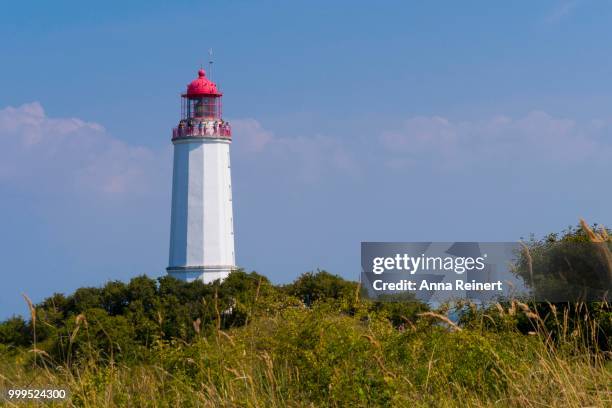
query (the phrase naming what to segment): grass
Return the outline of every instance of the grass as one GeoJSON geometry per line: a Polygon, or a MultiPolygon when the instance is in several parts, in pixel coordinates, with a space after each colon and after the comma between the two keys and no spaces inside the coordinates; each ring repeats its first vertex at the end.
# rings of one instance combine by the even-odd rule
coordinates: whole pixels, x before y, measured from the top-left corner
{"type": "Polygon", "coordinates": [[[209,336],[198,336],[191,342],[157,339],[139,362],[119,362],[104,360],[92,349],[70,365],[53,363],[43,351],[4,348],[0,354],[0,388],[21,387],[67,387],[72,395],[69,401],[55,403],[56,406],[109,407],[243,406],[248,407],[371,406],[565,406],[572,407],[612,405],[612,367],[605,352],[590,347],[588,339],[576,332],[560,342],[553,342],[544,322],[547,318],[531,310],[523,310],[514,303],[485,311],[477,311],[462,328],[431,312],[421,314],[409,327],[398,329],[384,315],[371,314],[362,303],[352,315],[342,312],[335,302],[320,302],[309,308],[289,306],[271,315],[263,314],[253,318],[247,326],[218,331],[209,336]],[[513,319],[522,314],[533,322],[533,331],[526,335],[511,327],[513,319]]]}
{"type": "MultiPolygon", "coordinates": [[[[305,274],[290,286],[273,286],[264,276],[237,271],[220,284],[182,283],[166,277],[155,281],[141,276],[126,284],[111,281],[103,288],[80,288],[72,296],[55,295],[36,306],[24,295],[30,311],[30,322],[15,317],[0,324],[0,388],[67,388],[71,396],[65,401],[46,402],[50,406],[89,407],[401,407],[612,407],[612,355],[611,351],[612,311],[607,302],[562,304],[525,303],[515,300],[483,308],[461,302],[430,311],[423,304],[361,300],[358,285],[327,273],[305,274]],[[450,312],[461,314],[458,322],[449,319],[450,312]]],[[[607,265],[606,274],[612,278],[612,257],[607,230],[595,234],[584,222],[582,232],[572,230],[561,239],[607,243],[597,247],[597,256],[607,265]]],[[[540,262],[542,249],[558,239],[552,235],[546,241],[531,243],[540,262]]],[[[526,276],[534,277],[533,259],[526,245],[526,276]]],[[[37,406],[43,402],[5,402],[6,406],[37,406]]]]}

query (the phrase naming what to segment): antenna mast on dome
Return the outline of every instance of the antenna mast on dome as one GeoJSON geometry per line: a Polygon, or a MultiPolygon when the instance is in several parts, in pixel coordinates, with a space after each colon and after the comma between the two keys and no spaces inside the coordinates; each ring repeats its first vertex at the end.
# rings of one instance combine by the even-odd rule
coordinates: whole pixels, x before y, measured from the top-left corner
{"type": "Polygon", "coordinates": [[[211,47],[208,51],[209,55],[209,77],[212,81],[213,77],[213,75],[212,70],[214,61],[213,58],[213,50],[211,47]]]}

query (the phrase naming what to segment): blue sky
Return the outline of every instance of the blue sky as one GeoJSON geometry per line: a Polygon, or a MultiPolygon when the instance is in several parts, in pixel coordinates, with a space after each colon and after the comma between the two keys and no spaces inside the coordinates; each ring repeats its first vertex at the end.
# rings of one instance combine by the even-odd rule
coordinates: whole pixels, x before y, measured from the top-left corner
{"type": "Polygon", "coordinates": [[[224,115],[235,125],[232,155],[237,262],[245,268],[265,274],[276,282],[289,282],[302,272],[322,268],[356,280],[359,270],[359,243],[364,240],[401,241],[454,240],[503,241],[560,230],[582,218],[612,226],[610,176],[612,151],[612,3],[585,1],[449,2],[248,1],[8,2],[0,8],[0,250],[3,278],[0,288],[0,318],[26,311],[19,293],[25,292],[36,300],[85,285],[98,286],[113,278],[125,280],[139,274],[161,276],[167,264],[171,165],[170,128],[178,121],[180,93],[213,47],[216,59],[213,77],[224,90],[224,115]]]}

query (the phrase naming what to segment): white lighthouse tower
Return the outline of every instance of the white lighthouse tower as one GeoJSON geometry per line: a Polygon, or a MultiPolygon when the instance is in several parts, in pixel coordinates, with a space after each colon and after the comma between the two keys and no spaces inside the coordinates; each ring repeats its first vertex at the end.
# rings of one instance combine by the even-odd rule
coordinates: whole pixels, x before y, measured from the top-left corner
{"type": "Polygon", "coordinates": [[[223,280],[235,267],[234,241],[230,165],[231,127],[222,118],[222,94],[217,88],[216,84],[207,78],[204,70],[200,69],[197,78],[188,85],[186,93],[182,94],[181,119],[178,126],[173,129],[172,142],[174,146],[174,154],[169,264],[167,271],[170,275],[185,281],[201,280],[207,283],[219,279],[223,280]]]}

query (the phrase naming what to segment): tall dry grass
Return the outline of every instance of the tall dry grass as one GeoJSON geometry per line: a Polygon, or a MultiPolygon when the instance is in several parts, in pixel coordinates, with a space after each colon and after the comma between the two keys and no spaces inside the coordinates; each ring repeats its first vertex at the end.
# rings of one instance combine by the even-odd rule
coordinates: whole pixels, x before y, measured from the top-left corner
{"type": "MultiPolygon", "coordinates": [[[[103,358],[93,344],[86,312],[77,315],[67,338],[68,352],[66,361],[57,361],[40,349],[34,329],[31,349],[13,349],[0,345],[0,388],[66,388],[71,392],[69,400],[53,402],[49,406],[90,407],[341,407],[347,406],[450,407],[612,407],[612,356],[608,350],[599,348],[599,337],[611,317],[609,304],[601,304],[597,316],[585,302],[561,308],[553,304],[527,304],[517,300],[483,309],[470,304],[456,306],[469,311],[460,324],[448,318],[447,308],[418,314],[414,319],[404,318],[406,324],[394,326],[383,312],[378,313],[359,297],[359,287],[348,299],[316,303],[310,308],[287,301],[285,307],[268,307],[260,297],[262,282],[260,277],[243,327],[222,330],[222,315],[218,293],[214,291],[214,333],[204,334],[202,319],[193,320],[194,341],[157,339],[135,360],[114,359],[124,350],[114,348],[109,358],[103,358]],[[80,354],[74,356],[70,349],[80,341],[80,354]]],[[[610,240],[604,233],[594,232],[583,221],[582,226],[592,242],[610,240]]],[[[24,295],[29,308],[33,328],[38,320],[35,305],[24,295]]],[[[23,403],[5,402],[5,406],[37,406],[36,402],[23,403]]],[[[602,261],[611,255],[606,246],[602,246],[602,261]]],[[[159,326],[164,316],[158,314],[159,326]]]]}
{"type": "MultiPolygon", "coordinates": [[[[218,407],[407,406],[524,406],[603,407],[612,405],[612,368],[608,354],[589,347],[591,339],[585,338],[598,325],[587,315],[583,322],[591,331],[570,326],[567,315],[551,317],[517,300],[508,305],[495,305],[478,324],[459,327],[441,313],[424,313],[410,329],[399,330],[374,317],[369,321],[331,313],[327,310],[292,309],[275,316],[253,318],[248,326],[227,331],[218,329],[216,336],[199,338],[193,343],[159,341],[151,348],[151,358],[146,362],[134,364],[101,364],[94,353],[68,365],[57,364],[42,354],[34,365],[28,351],[0,353],[0,388],[21,387],[67,387],[71,394],[70,400],[51,404],[57,406],[102,407],[218,407]],[[533,331],[526,335],[506,328],[507,321],[520,315],[533,323],[533,331]],[[551,319],[556,322],[561,336],[554,340],[548,323],[551,319]],[[448,328],[439,325],[434,321],[443,321],[448,328]]],[[[84,315],[75,330],[87,330],[84,315]]],[[[24,406],[10,402],[5,406],[24,406]]]]}

